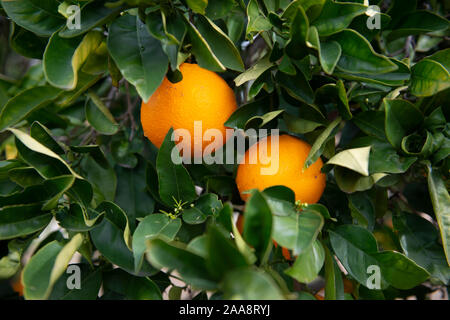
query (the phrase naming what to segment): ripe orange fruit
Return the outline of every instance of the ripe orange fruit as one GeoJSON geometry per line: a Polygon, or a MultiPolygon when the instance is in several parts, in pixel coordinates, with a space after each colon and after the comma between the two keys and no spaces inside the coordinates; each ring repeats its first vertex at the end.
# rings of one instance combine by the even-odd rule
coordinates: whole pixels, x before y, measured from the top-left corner
{"type": "MultiPolygon", "coordinates": [[[[226,134],[224,123],[237,108],[234,92],[220,76],[195,64],[184,63],[179,67],[184,79],[177,83],[172,83],[166,78],[147,102],[143,102],[141,106],[141,121],[145,135],[153,144],[159,148],[170,128],[188,130],[191,136],[191,144],[192,156],[194,153],[194,121],[202,121],[202,137],[207,129],[216,129],[220,131],[225,140],[226,134]]],[[[198,147],[202,147],[202,152],[211,142],[206,141],[202,143],[202,139],[196,143],[198,147]]],[[[221,147],[225,141],[214,141],[214,150],[221,147]]]]}
{"type": "MultiPolygon", "coordinates": [[[[239,215],[237,220],[236,222],[236,226],[240,234],[244,233],[243,232],[244,224],[244,217],[243,215],[239,215]]],[[[287,260],[291,260],[292,258],[292,257],[289,250],[286,248],[282,247],[282,253],[283,257],[287,260]]],[[[278,245],[274,240],[273,242],[275,247],[279,246],[278,245]]]]}
{"type": "Polygon", "coordinates": [[[250,194],[243,193],[252,189],[258,189],[262,190],[269,187],[279,185],[283,185],[288,187],[294,191],[296,199],[304,203],[312,204],[318,202],[325,188],[326,182],[326,175],[320,172],[323,164],[320,158],[305,170],[303,170],[304,164],[311,148],[309,144],[297,138],[287,135],[281,135],[279,138],[278,163],[278,170],[274,174],[266,175],[261,174],[261,169],[267,169],[271,167],[270,160],[275,161],[277,154],[272,155],[272,148],[275,154],[277,148],[272,146],[272,139],[269,137],[265,137],[249,148],[237,170],[236,183],[242,199],[246,201],[250,194]],[[257,163],[253,164],[249,163],[251,151],[258,155],[257,163]],[[261,156],[259,151],[261,147],[266,153],[261,156]]]}
{"type": "Polygon", "coordinates": [[[23,296],[24,287],[23,286],[20,278],[21,277],[17,278],[12,281],[11,282],[11,286],[14,292],[18,293],[20,295],[18,296],[23,296]]]}

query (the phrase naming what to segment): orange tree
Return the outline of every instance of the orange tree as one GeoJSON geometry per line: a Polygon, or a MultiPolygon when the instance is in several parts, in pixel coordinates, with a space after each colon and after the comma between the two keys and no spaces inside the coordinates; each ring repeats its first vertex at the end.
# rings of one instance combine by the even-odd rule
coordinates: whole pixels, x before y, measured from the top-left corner
{"type": "MultiPolygon", "coordinates": [[[[0,23],[0,296],[15,299],[23,292],[24,299],[160,299],[164,298],[227,299],[390,299],[414,296],[422,300],[446,293],[450,276],[450,203],[448,191],[450,94],[449,1],[423,0],[296,0],[125,0],[67,1],[2,0],[0,23]],[[192,130],[194,120],[203,121],[207,129],[241,129],[240,137],[247,137],[246,149],[257,140],[267,139],[259,129],[278,129],[284,143],[280,143],[279,176],[261,176],[249,164],[238,171],[239,161],[179,163],[189,157],[176,151],[171,128],[192,130]],[[234,223],[240,214],[240,229],[234,223]]],[[[232,142],[219,142],[214,155],[232,142]]]]}

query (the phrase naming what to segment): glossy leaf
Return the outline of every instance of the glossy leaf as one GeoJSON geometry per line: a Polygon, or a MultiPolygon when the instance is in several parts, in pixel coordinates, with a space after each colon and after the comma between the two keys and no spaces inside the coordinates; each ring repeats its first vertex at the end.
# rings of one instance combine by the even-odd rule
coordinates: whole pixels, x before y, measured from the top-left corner
{"type": "Polygon", "coordinates": [[[449,217],[450,197],[447,189],[438,171],[432,168],[428,164],[427,168],[428,174],[428,185],[429,191],[437,221],[440,229],[444,250],[447,258],[447,262],[450,267],[450,234],[449,217]]]}
{"type": "Polygon", "coordinates": [[[349,26],[352,20],[357,16],[362,14],[366,11],[366,7],[364,5],[355,3],[341,3],[330,0],[326,0],[323,7],[321,12],[318,18],[311,23],[318,29],[319,35],[324,36],[328,36],[338,32],[344,29],[349,26]]]}
{"type": "Polygon", "coordinates": [[[139,18],[129,15],[124,15],[113,22],[110,27],[108,39],[108,48],[111,55],[124,77],[128,81],[135,86],[139,94],[144,101],[147,101],[163,80],[168,68],[168,59],[163,50],[160,43],[150,35],[144,25],[139,18]]]}
{"type": "Polygon", "coordinates": [[[347,29],[333,36],[331,39],[339,43],[342,49],[342,55],[338,62],[337,67],[340,70],[351,73],[381,74],[397,70],[398,66],[385,57],[375,52],[369,42],[357,32],[353,30],[347,29]]]}
{"type": "Polygon", "coordinates": [[[293,250],[295,255],[301,254],[310,248],[310,247],[314,242],[322,228],[324,223],[322,215],[314,210],[310,210],[306,209],[301,212],[294,215],[286,216],[273,216],[273,238],[277,243],[283,247],[293,250]]]}
{"type": "Polygon", "coordinates": [[[47,105],[61,94],[61,90],[48,86],[44,86],[42,87],[36,87],[23,91],[7,102],[0,114],[0,130],[3,130],[8,127],[16,124],[28,116],[34,111],[47,105]]]}
{"type": "Polygon", "coordinates": [[[214,53],[213,50],[206,40],[195,26],[189,21],[185,19],[189,36],[191,40],[192,44],[192,50],[195,55],[197,59],[198,64],[202,67],[216,72],[221,72],[226,70],[226,68],[219,59],[214,53]]]}
{"type": "Polygon", "coordinates": [[[26,204],[22,205],[6,206],[1,208],[0,223],[0,240],[10,239],[31,234],[40,230],[47,226],[52,218],[51,212],[41,212],[41,204],[26,204]]]}
{"type": "Polygon", "coordinates": [[[81,23],[81,28],[74,28],[70,29],[66,26],[59,32],[59,36],[63,38],[70,38],[78,36],[87,32],[94,28],[103,24],[115,16],[119,14],[122,9],[121,7],[111,8],[106,7],[103,3],[99,2],[89,2],[82,6],[80,11],[81,23]]]}
{"type": "Polygon", "coordinates": [[[101,32],[93,31],[82,37],[66,39],[61,38],[56,32],[50,39],[44,54],[43,63],[45,73],[47,81],[53,86],[66,90],[72,90],[76,88],[78,80],[78,72],[89,56],[91,54],[98,48],[102,40],[101,32]],[[55,63],[55,61],[62,61],[59,63],[55,63]]]}
{"type": "Polygon", "coordinates": [[[223,31],[209,19],[203,16],[199,16],[198,19],[197,26],[199,31],[202,36],[207,42],[211,47],[211,49],[215,55],[223,65],[225,67],[233,70],[240,71],[244,71],[244,65],[240,56],[239,52],[233,43],[223,31]]]}
{"type": "Polygon", "coordinates": [[[227,274],[223,284],[224,298],[232,300],[279,300],[284,299],[281,291],[277,286],[274,280],[269,277],[266,273],[250,269],[237,269],[228,273],[227,274]]]}
{"type": "Polygon", "coordinates": [[[316,279],[324,263],[325,259],[325,253],[323,248],[319,241],[316,240],[310,248],[298,256],[293,266],[286,270],[285,273],[294,278],[298,281],[304,283],[309,283],[316,279]]]}
{"type": "Polygon", "coordinates": [[[446,89],[450,87],[450,49],[446,49],[438,52],[435,54],[427,58],[422,60],[413,66],[411,76],[410,88],[412,93],[417,96],[430,96],[446,89]]]}
{"type": "Polygon", "coordinates": [[[138,272],[142,264],[146,247],[146,241],[151,238],[163,236],[169,240],[174,240],[175,237],[181,226],[181,222],[180,218],[172,219],[163,214],[151,214],[146,217],[140,222],[133,235],[133,250],[135,267],[135,271],[138,272]]]}
{"type": "Polygon", "coordinates": [[[41,249],[30,259],[23,272],[24,294],[26,299],[34,300],[35,299],[40,300],[48,298],[54,285],[58,279],[65,271],[73,255],[81,245],[84,237],[80,234],[76,234],[65,246],[55,240],[49,243],[41,249]]]}
{"type": "Polygon", "coordinates": [[[350,169],[365,176],[369,176],[369,156],[371,147],[364,147],[362,148],[348,149],[341,152],[337,154],[328,161],[327,164],[332,164],[350,169]]]}
{"type": "Polygon", "coordinates": [[[217,286],[214,279],[206,268],[206,263],[205,259],[195,254],[166,242],[160,239],[152,239],[147,242],[147,252],[146,257],[151,264],[158,268],[165,267],[175,270],[189,283],[199,288],[213,289],[217,286]]]}
{"type": "Polygon", "coordinates": [[[400,148],[401,146],[402,139],[413,132],[423,121],[423,114],[410,102],[403,100],[390,100],[384,99],[385,117],[385,124],[386,136],[390,143],[396,148],[400,148]]]}
{"type": "Polygon", "coordinates": [[[190,202],[194,200],[197,196],[195,190],[194,185],[189,175],[188,171],[184,168],[182,164],[175,164],[172,159],[172,155],[177,163],[181,163],[181,157],[175,148],[175,144],[171,139],[173,130],[171,129],[166,136],[164,141],[158,153],[158,156],[156,162],[156,168],[158,176],[159,186],[159,192],[161,199],[167,206],[171,207],[175,205],[175,201],[190,202]]]}
{"type": "Polygon", "coordinates": [[[246,205],[244,213],[244,223],[243,236],[248,244],[255,248],[257,256],[261,259],[263,258],[270,243],[271,239],[273,221],[272,220],[272,212],[267,202],[261,193],[255,190],[252,193],[246,205]]]}
{"type": "Polygon", "coordinates": [[[12,18],[15,23],[28,30],[35,33],[40,36],[51,36],[56,31],[61,28],[65,21],[64,17],[58,14],[58,3],[56,0],[46,1],[29,0],[19,1],[10,1],[2,0],[2,5],[8,16],[12,18]]]}

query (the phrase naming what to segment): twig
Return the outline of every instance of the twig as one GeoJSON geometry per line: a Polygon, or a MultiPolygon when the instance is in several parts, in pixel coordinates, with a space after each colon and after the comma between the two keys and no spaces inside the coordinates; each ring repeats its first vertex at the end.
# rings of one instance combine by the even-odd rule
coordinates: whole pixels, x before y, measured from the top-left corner
{"type": "Polygon", "coordinates": [[[133,104],[131,102],[131,100],[129,88],[129,84],[126,80],[125,82],[126,92],[127,102],[128,109],[127,107],[127,113],[129,120],[131,124],[131,131],[129,141],[133,141],[132,140],[134,136],[134,131],[136,127],[136,125],[135,120],[133,114],[133,109],[137,103],[138,99],[133,106],[133,104]]]}

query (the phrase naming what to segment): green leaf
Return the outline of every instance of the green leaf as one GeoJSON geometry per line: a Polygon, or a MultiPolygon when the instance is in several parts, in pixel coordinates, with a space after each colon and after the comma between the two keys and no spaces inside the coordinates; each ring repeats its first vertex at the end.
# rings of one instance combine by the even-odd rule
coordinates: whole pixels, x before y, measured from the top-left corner
{"type": "Polygon", "coordinates": [[[406,172],[417,159],[416,157],[400,157],[397,152],[397,151],[391,144],[384,140],[380,140],[373,137],[366,136],[353,140],[349,146],[349,147],[354,148],[371,147],[369,159],[369,174],[382,173],[388,173],[397,174],[406,172]]]}
{"type": "Polygon", "coordinates": [[[281,116],[284,111],[285,110],[276,110],[278,111],[273,111],[265,114],[261,116],[255,116],[249,119],[245,125],[243,130],[246,130],[250,128],[254,128],[257,129],[262,128],[272,121],[277,119],[281,116]]]}
{"type": "Polygon", "coordinates": [[[47,128],[37,121],[31,125],[30,132],[31,137],[32,137],[51,150],[58,154],[63,155],[66,153],[60,143],[55,140],[52,136],[50,132],[47,128]]]}
{"type": "Polygon", "coordinates": [[[336,105],[340,115],[345,120],[349,120],[352,118],[352,114],[350,110],[349,103],[346,90],[343,81],[339,80],[336,84],[327,84],[316,90],[315,96],[315,103],[324,109],[329,105],[336,105]]]}
{"type": "Polygon", "coordinates": [[[319,54],[319,59],[322,67],[324,71],[328,74],[333,74],[335,68],[340,58],[342,53],[342,49],[339,43],[335,41],[325,42],[320,42],[318,32],[316,27],[312,26],[309,30],[308,39],[313,47],[318,50],[319,54]]]}
{"type": "Polygon", "coordinates": [[[450,49],[446,49],[438,52],[431,56],[418,62],[418,63],[413,66],[411,76],[410,89],[412,94],[421,97],[425,97],[433,95],[450,87],[450,49]]]}
{"type": "MultiPolygon", "coordinates": [[[[226,70],[226,68],[219,59],[214,53],[212,47],[195,26],[183,16],[187,27],[189,37],[192,44],[192,51],[195,56],[199,66],[215,72],[222,72],[226,70]]],[[[223,56],[223,53],[220,54],[223,56]]]]}
{"type": "Polygon", "coordinates": [[[103,37],[101,33],[97,31],[91,31],[86,36],[67,39],[62,38],[56,33],[51,37],[44,54],[43,63],[44,70],[47,81],[53,86],[66,90],[72,90],[76,88],[78,80],[78,72],[88,58],[101,44],[103,37]]]}
{"type": "Polygon", "coordinates": [[[120,13],[123,9],[122,7],[110,8],[106,7],[103,2],[97,2],[89,2],[84,5],[83,6],[80,11],[81,23],[81,28],[76,28],[70,29],[66,26],[59,32],[59,36],[63,38],[70,38],[78,36],[85,33],[98,26],[105,24],[109,20],[120,13]]]}
{"type": "Polygon", "coordinates": [[[261,271],[249,268],[241,268],[228,272],[225,276],[223,283],[224,298],[231,300],[282,300],[284,297],[280,289],[272,278],[268,274],[261,271]]]}
{"type": "Polygon", "coordinates": [[[244,65],[239,52],[233,43],[223,31],[209,19],[204,16],[198,16],[198,20],[196,25],[199,31],[202,36],[208,43],[212,50],[215,55],[223,65],[224,67],[241,72],[245,70],[244,65]]]}
{"type": "Polygon", "coordinates": [[[310,248],[301,254],[297,257],[295,263],[289,268],[284,272],[298,281],[304,283],[309,283],[316,279],[324,263],[325,259],[325,253],[323,247],[317,239],[310,248]]]}
{"type": "Polygon", "coordinates": [[[42,59],[43,54],[48,41],[48,39],[41,37],[39,37],[33,33],[13,23],[12,25],[12,30],[10,34],[10,45],[15,51],[24,56],[29,58],[38,59],[42,59]]]}
{"type": "Polygon", "coordinates": [[[208,0],[186,0],[187,3],[190,8],[196,13],[205,14],[205,10],[208,5],[208,0]]]}
{"type": "Polygon", "coordinates": [[[385,114],[381,111],[376,111],[370,110],[368,111],[362,112],[353,117],[353,121],[358,128],[366,134],[377,138],[381,140],[386,140],[385,130],[384,126],[385,118],[385,114]]]}
{"type": "Polygon", "coordinates": [[[208,0],[208,5],[206,9],[206,14],[210,19],[215,20],[222,18],[223,18],[228,15],[233,8],[236,4],[236,0],[208,0]]]}
{"type": "MultiPolygon", "coordinates": [[[[68,171],[70,173],[79,179],[82,179],[78,174],[74,172],[72,168],[58,155],[56,153],[49,149],[27,134],[17,129],[9,128],[8,130],[13,133],[16,137],[16,146],[18,141],[22,144],[24,148],[22,148],[23,152],[19,149],[23,158],[29,163],[35,167],[42,176],[46,178],[50,178],[53,176],[53,172],[49,172],[47,167],[41,171],[41,164],[48,166],[48,162],[46,165],[44,159],[45,158],[51,158],[57,160],[56,162],[61,166],[65,167],[68,171]],[[38,154],[44,156],[44,158],[33,157],[28,154],[26,155],[23,153],[28,150],[38,154]]],[[[59,172],[56,175],[64,174],[64,172],[59,172]]]]}
{"type": "Polygon", "coordinates": [[[384,173],[376,173],[368,176],[362,175],[352,170],[342,167],[338,166],[334,168],[335,179],[338,185],[341,190],[347,193],[351,193],[359,191],[365,191],[371,189],[375,183],[379,181],[388,175],[384,173]]]}
{"type": "Polygon", "coordinates": [[[132,228],[134,228],[134,220],[137,218],[144,217],[154,212],[155,202],[151,195],[147,191],[146,184],[145,171],[147,164],[145,160],[138,156],[138,163],[136,167],[131,169],[117,166],[115,169],[119,183],[116,192],[115,201],[128,215],[132,228]]]}
{"type": "Polygon", "coordinates": [[[325,257],[325,300],[344,300],[344,287],[340,269],[331,253],[327,246],[324,247],[325,257]]]}
{"type": "Polygon", "coordinates": [[[226,273],[236,268],[248,266],[248,264],[244,256],[240,252],[236,246],[231,240],[228,234],[222,229],[216,226],[212,225],[208,228],[206,239],[207,255],[206,262],[211,274],[218,278],[220,278],[226,273]]]}
{"type": "Polygon", "coordinates": [[[74,267],[79,268],[81,277],[80,282],[80,288],[69,289],[67,285],[68,281],[70,282],[74,274],[68,273],[64,273],[54,285],[48,300],[96,300],[98,296],[102,281],[102,273],[100,268],[93,270],[91,268],[88,264],[83,263],[81,264],[70,264],[68,268],[74,267]]]}
{"type": "Polygon", "coordinates": [[[99,145],[85,145],[83,146],[72,146],[71,145],[70,150],[76,153],[85,154],[89,154],[94,161],[104,169],[108,169],[110,166],[108,161],[106,158],[104,153],[99,145]]]}
{"type": "Polygon", "coordinates": [[[144,101],[148,101],[150,97],[162,82],[167,71],[168,65],[168,59],[163,50],[159,41],[151,36],[139,18],[131,15],[124,15],[114,21],[110,26],[108,40],[108,49],[118,68],[119,68],[125,79],[135,86],[139,94],[144,101]]]}
{"type": "Polygon", "coordinates": [[[402,151],[411,156],[427,156],[431,154],[433,150],[433,145],[434,141],[433,136],[429,131],[426,131],[426,135],[425,137],[417,133],[412,134],[403,138],[401,143],[401,147],[402,151]]]}
{"type": "Polygon", "coordinates": [[[351,73],[341,72],[337,69],[334,73],[334,75],[342,78],[348,80],[371,83],[378,85],[396,87],[405,85],[411,76],[409,66],[402,62],[394,59],[389,60],[396,65],[398,69],[391,71],[387,73],[369,74],[361,73],[351,73]]]}
{"type": "Polygon", "coordinates": [[[351,213],[352,217],[358,222],[358,224],[366,228],[370,231],[373,231],[375,223],[375,208],[374,204],[371,199],[367,193],[355,193],[348,195],[349,202],[349,206],[351,213]]]}
{"type": "Polygon", "coordinates": [[[104,298],[109,293],[114,293],[113,298],[117,296],[121,299],[128,300],[162,300],[161,291],[166,288],[160,288],[154,281],[147,277],[136,277],[120,269],[115,269],[102,274],[103,278],[103,285],[106,292],[104,298]]]}
{"type": "Polygon", "coordinates": [[[295,205],[295,196],[294,192],[290,189],[284,186],[275,186],[267,188],[262,192],[266,201],[273,215],[284,216],[288,216],[296,213],[297,211],[295,205]]]}
{"type": "Polygon", "coordinates": [[[23,239],[25,240],[18,239],[14,239],[16,240],[9,241],[7,245],[8,250],[8,254],[3,256],[0,260],[0,279],[5,280],[3,279],[8,279],[12,277],[20,270],[21,266],[21,260],[24,252],[28,247],[32,239],[23,239]]]}
{"type": "Polygon", "coordinates": [[[362,36],[354,30],[346,29],[333,36],[331,39],[339,43],[342,49],[342,55],[338,62],[337,67],[340,70],[350,73],[356,74],[360,73],[373,74],[382,74],[397,70],[398,66],[392,62],[386,57],[376,53],[368,41],[362,36]]]}
{"type": "Polygon", "coordinates": [[[251,67],[237,77],[236,77],[234,81],[236,85],[236,86],[240,86],[245,83],[249,81],[257,79],[260,76],[266,71],[276,64],[270,61],[270,55],[266,55],[265,57],[259,60],[251,67]]]}
{"type": "Polygon", "coordinates": [[[63,193],[69,189],[74,184],[74,177],[70,175],[47,179],[41,184],[26,187],[23,191],[18,191],[8,195],[0,196],[0,205],[3,206],[38,203],[41,202],[43,205],[43,210],[48,210],[53,208],[63,193]]]}
{"type": "Polygon", "coordinates": [[[86,100],[85,108],[86,118],[95,130],[102,134],[107,135],[113,135],[117,133],[119,126],[112,115],[109,110],[97,95],[93,92],[89,92],[88,95],[89,99],[86,100]]]}
{"type": "Polygon", "coordinates": [[[407,17],[393,27],[393,31],[387,35],[387,40],[392,41],[399,38],[411,35],[416,35],[426,33],[435,32],[441,30],[446,30],[449,26],[448,20],[432,12],[424,10],[417,10],[408,14],[407,17]]]}
{"type": "Polygon", "coordinates": [[[0,116],[0,130],[4,130],[6,128],[14,125],[25,119],[33,112],[47,105],[61,94],[61,90],[48,86],[38,86],[23,91],[8,101],[2,110],[0,116]]]}
{"type": "Polygon", "coordinates": [[[34,168],[30,167],[17,167],[19,168],[14,168],[12,169],[8,172],[9,178],[12,181],[16,183],[22,187],[26,187],[38,184],[43,182],[44,180],[34,168]]]}
{"type": "Polygon", "coordinates": [[[104,214],[102,213],[100,214],[91,209],[85,209],[80,205],[76,203],[72,203],[69,208],[64,208],[60,210],[56,213],[56,218],[60,226],[70,231],[79,232],[85,232],[91,230],[100,217],[104,214]]]}
{"type": "Polygon", "coordinates": [[[199,197],[194,204],[195,205],[183,210],[182,216],[184,221],[189,224],[200,224],[205,222],[208,217],[216,216],[219,213],[223,206],[217,195],[211,193],[207,193],[199,197]]]}
{"type": "Polygon", "coordinates": [[[83,237],[81,234],[77,234],[64,246],[56,241],[52,241],[38,251],[29,261],[26,265],[23,272],[24,296],[27,300],[40,300],[47,299],[51,293],[54,284],[65,271],[73,255],[81,245],[83,241],[83,237]]]}
{"type": "Polygon", "coordinates": [[[432,278],[438,279],[444,283],[448,283],[450,276],[450,269],[448,266],[442,246],[438,243],[439,237],[438,230],[428,221],[419,216],[404,212],[399,212],[393,219],[395,229],[399,234],[399,239],[401,246],[407,257],[411,259],[424,268],[431,274],[432,278]]]}
{"type": "Polygon", "coordinates": [[[187,171],[181,163],[182,159],[177,148],[171,139],[173,132],[172,128],[167,134],[159,151],[156,162],[156,168],[158,176],[160,198],[167,206],[172,207],[175,205],[175,201],[190,202],[197,198],[194,184],[187,171]]]}
{"type": "Polygon", "coordinates": [[[312,104],[314,100],[314,93],[310,85],[303,72],[299,71],[293,76],[288,75],[282,72],[277,72],[275,79],[281,87],[282,86],[286,91],[289,95],[295,99],[305,103],[312,104]]]}
{"type": "MultiPolygon", "coordinates": [[[[242,254],[246,259],[248,263],[248,264],[252,264],[256,262],[257,258],[254,253],[254,249],[251,248],[244,240],[241,234],[236,225],[233,221],[231,221],[232,227],[232,231],[236,244],[237,247],[242,254]]],[[[227,210],[232,211],[232,209],[229,204],[225,204],[224,208],[226,207],[230,208],[227,210]]],[[[230,220],[232,220],[232,216],[230,211],[230,220]]]]}
{"type": "Polygon", "coordinates": [[[266,98],[261,100],[257,100],[249,103],[240,107],[235,111],[233,113],[229,118],[224,124],[226,126],[230,128],[237,129],[244,129],[246,124],[252,117],[261,116],[261,117],[269,111],[269,107],[268,107],[266,98]]]}
{"type": "Polygon", "coordinates": [[[322,228],[324,223],[324,220],[321,214],[314,210],[306,209],[301,212],[288,216],[273,216],[273,239],[281,246],[293,250],[295,255],[301,254],[310,248],[310,247],[314,242],[322,228]]]}
{"type": "Polygon", "coordinates": [[[244,213],[244,220],[243,237],[249,245],[255,248],[256,253],[261,261],[265,255],[271,241],[272,227],[272,212],[265,198],[259,191],[255,190],[252,193],[248,201],[247,201],[244,213]]]}
{"type": "Polygon", "coordinates": [[[291,18],[290,38],[286,44],[285,50],[288,55],[293,58],[300,59],[304,57],[307,52],[306,47],[306,43],[308,36],[309,26],[309,22],[308,18],[305,13],[305,12],[301,6],[296,6],[296,11],[295,16],[291,18]]]}
{"type": "Polygon", "coordinates": [[[23,205],[4,206],[0,211],[0,240],[10,239],[31,234],[42,229],[48,225],[52,218],[51,213],[41,211],[42,204],[21,204],[23,205]]]}
{"type": "Polygon", "coordinates": [[[63,92],[57,99],[56,104],[62,108],[67,107],[75,103],[78,98],[87,90],[99,81],[103,76],[102,74],[98,74],[94,75],[88,74],[80,70],[78,73],[78,81],[77,86],[74,90],[70,91],[63,92]]]}
{"type": "Polygon", "coordinates": [[[384,279],[396,288],[405,290],[414,288],[425,281],[429,278],[429,273],[421,267],[405,256],[397,252],[391,251],[385,251],[377,253],[375,256],[380,266],[382,275],[384,279]]]}
{"type": "Polygon", "coordinates": [[[147,243],[147,248],[146,257],[151,264],[157,268],[168,268],[177,271],[186,282],[198,288],[206,289],[210,290],[215,289],[217,285],[214,278],[209,272],[206,266],[206,260],[200,256],[171,244],[169,244],[161,239],[150,239],[147,243]]]}
{"type": "Polygon", "coordinates": [[[318,31],[320,36],[328,36],[336,33],[348,27],[352,21],[355,17],[362,14],[366,12],[367,7],[362,4],[352,3],[341,3],[330,0],[326,0],[321,12],[318,18],[312,21],[312,25],[316,27],[318,31]]]}
{"type": "Polygon", "coordinates": [[[328,161],[327,164],[333,164],[342,167],[347,168],[360,174],[364,176],[369,176],[369,157],[371,146],[367,147],[350,149],[345,150],[337,154],[328,161]]]}
{"type": "Polygon", "coordinates": [[[38,35],[38,36],[47,37],[51,36],[55,31],[59,30],[66,21],[58,12],[58,8],[59,2],[55,0],[42,1],[36,0],[30,0],[12,1],[2,0],[1,3],[8,16],[17,24],[26,29],[38,35]]]}
{"type": "Polygon", "coordinates": [[[247,7],[247,17],[248,19],[246,33],[246,38],[251,41],[254,37],[254,36],[263,31],[269,30],[272,26],[269,20],[264,16],[260,10],[257,0],[249,0],[247,7]]]}
{"type": "MultiPolygon", "coordinates": [[[[367,281],[371,275],[367,273],[368,267],[372,265],[378,266],[378,261],[372,255],[377,253],[378,250],[376,241],[372,234],[365,229],[364,228],[352,225],[343,225],[338,227],[335,231],[329,231],[331,244],[334,252],[348,273],[360,283],[364,286],[367,286],[367,281]]],[[[381,287],[386,289],[387,285],[382,276],[380,283],[381,287]]]]}
{"type": "Polygon", "coordinates": [[[428,187],[434,211],[440,230],[444,249],[447,260],[448,265],[450,266],[450,211],[450,197],[448,191],[444,182],[438,171],[434,169],[429,165],[427,165],[428,177],[428,187]]]}
{"type": "Polygon", "coordinates": [[[385,111],[385,126],[386,136],[388,140],[395,148],[400,149],[403,138],[411,133],[423,122],[424,118],[422,112],[414,105],[408,101],[404,100],[392,100],[384,99],[383,104],[385,111]]]}
{"type": "Polygon", "coordinates": [[[145,251],[146,249],[146,240],[149,239],[162,236],[173,241],[181,226],[181,222],[180,218],[172,219],[163,214],[151,214],[146,217],[140,222],[133,235],[133,252],[134,256],[135,272],[138,272],[142,265],[145,251]]]}
{"type": "Polygon", "coordinates": [[[381,282],[380,280],[381,289],[386,288],[388,283],[397,289],[410,289],[424,282],[430,276],[427,272],[405,256],[397,252],[389,251],[378,252],[375,238],[367,231],[360,227],[348,225],[338,227],[334,232],[330,232],[330,238],[333,249],[341,262],[350,275],[363,285],[367,287],[367,281],[370,275],[366,270],[371,265],[378,266],[380,269],[381,282]]]}
{"type": "Polygon", "coordinates": [[[338,117],[325,128],[322,132],[317,138],[312,146],[308,156],[305,161],[304,168],[306,169],[318,160],[322,154],[328,142],[337,134],[338,128],[340,124],[342,119],[338,117]]]}
{"type": "Polygon", "coordinates": [[[127,246],[123,238],[123,231],[112,221],[106,216],[95,228],[90,231],[91,238],[94,245],[105,258],[128,272],[133,273],[134,271],[134,258],[132,253],[127,246]]]}

